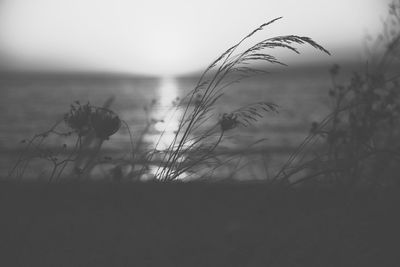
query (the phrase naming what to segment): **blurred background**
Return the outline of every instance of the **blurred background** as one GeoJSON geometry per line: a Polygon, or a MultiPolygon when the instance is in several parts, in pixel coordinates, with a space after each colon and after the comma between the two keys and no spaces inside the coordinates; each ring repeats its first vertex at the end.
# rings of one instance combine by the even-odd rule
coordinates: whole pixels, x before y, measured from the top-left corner
{"type": "MultiPolygon", "coordinates": [[[[328,61],[349,60],[360,60],[363,54],[363,40],[367,34],[373,35],[380,30],[382,20],[387,12],[388,0],[356,0],[352,1],[304,0],[300,2],[293,0],[273,1],[251,0],[247,2],[222,0],[191,1],[175,0],[166,1],[90,0],[1,0],[0,5],[0,36],[1,66],[3,70],[50,71],[71,71],[131,73],[153,75],[165,75],[184,74],[200,71],[221,53],[257,26],[276,17],[284,16],[284,20],[269,28],[262,37],[278,35],[294,34],[311,37],[330,50],[333,55],[328,61]]],[[[316,56],[314,52],[306,51],[304,56],[290,58],[289,64],[327,61],[326,57],[316,56]]]]}
{"type": "MultiPolygon", "coordinates": [[[[252,128],[246,128],[234,133],[234,140],[226,145],[239,150],[255,140],[265,138],[263,147],[271,153],[271,157],[282,158],[306,136],[312,122],[323,118],[329,110],[328,90],[331,86],[329,70],[333,64],[338,64],[351,71],[363,68],[368,60],[366,48],[367,36],[376,36],[382,29],[382,22],[387,13],[389,0],[339,0],[267,1],[263,0],[235,1],[222,0],[216,1],[186,1],[70,0],[0,0],[0,175],[4,176],[20,148],[20,141],[48,128],[68,111],[70,104],[77,100],[100,106],[111,97],[115,97],[111,107],[131,127],[134,136],[140,134],[149,118],[161,119],[171,107],[174,99],[182,96],[194,87],[202,71],[219,55],[261,24],[274,18],[283,16],[282,20],[276,22],[255,36],[254,41],[274,36],[292,34],[310,37],[331,52],[331,57],[304,45],[300,48],[301,56],[278,49],[270,52],[290,67],[261,66],[272,73],[251,79],[227,89],[216,110],[216,116],[247,103],[258,101],[270,101],[280,106],[280,114],[271,114],[252,128]],[[145,107],[151,105],[152,101],[157,102],[147,114],[145,107]]],[[[167,146],[178,122],[179,113],[173,118],[169,118],[169,123],[156,124],[145,136],[146,144],[157,144],[160,131],[167,130],[161,145],[167,146]]],[[[105,145],[105,149],[118,150],[126,148],[130,140],[126,130],[122,129],[105,145]]]]}

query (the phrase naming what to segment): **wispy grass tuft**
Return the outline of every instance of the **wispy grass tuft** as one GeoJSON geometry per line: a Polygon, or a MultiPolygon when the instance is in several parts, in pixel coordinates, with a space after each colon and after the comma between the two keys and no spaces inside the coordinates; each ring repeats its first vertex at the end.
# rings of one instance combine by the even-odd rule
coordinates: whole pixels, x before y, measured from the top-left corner
{"type": "Polygon", "coordinates": [[[184,110],[174,139],[164,155],[163,162],[156,174],[157,179],[164,181],[176,180],[183,172],[190,171],[195,172],[195,167],[201,166],[210,156],[223,139],[225,131],[231,130],[237,126],[248,126],[263,117],[262,112],[277,111],[277,105],[267,102],[260,102],[222,115],[221,119],[209,128],[204,129],[199,133],[199,126],[204,126],[209,119],[215,116],[214,109],[218,101],[223,97],[226,90],[229,86],[242,80],[264,72],[265,71],[256,67],[254,63],[262,63],[287,65],[268,52],[275,48],[284,48],[299,54],[299,50],[293,45],[302,45],[307,44],[329,55],[329,52],[310,38],[291,35],[267,38],[247,47],[242,47],[245,41],[280,19],[279,17],[261,25],[223,53],[205,69],[196,86],[183,100],[184,105],[177,105],[184,110]],[[188,154],[197,154],[196,160],[187,166],[188,154]],[[241,48],[243,52],[236,52],[241,48]]]}

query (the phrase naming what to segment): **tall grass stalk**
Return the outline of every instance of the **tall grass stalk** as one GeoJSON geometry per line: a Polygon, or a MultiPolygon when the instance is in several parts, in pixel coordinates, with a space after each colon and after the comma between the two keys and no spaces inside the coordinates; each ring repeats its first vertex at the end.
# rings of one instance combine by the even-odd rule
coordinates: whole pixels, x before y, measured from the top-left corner
{"type": "Polygon", "coordinates": [[[199,133],[195,132],[214,116],[213,111],[219,99],[223,97],[226,89],[231,85],[258,74],[263,74],[267,71],[255,67],[255,63],[266,63],[286,66],[287,65],[266,51],[276,48],[282,48],[299,54],[299,50],[293,45],[300,44],[307,44],[319,50],[329,54],[327,50],[308,37],[293,35],[278,36],[265,39],[247,47],[242,47],[244,43],[273,23],[282,18],[279,17],[261,25],[223,53],[205,69],[194,89],[184,98],[178,107],[184,110],[173,141],[164,154],[163,163],[159,168],[156,174],[157,179],[164,181],[176,180],[181,174],[187,171],[194,171],[195,167],[212,158],[212,153],[222,140],[226,131],[231,130],[237,126],[248,126],[263,116],[261,112],[277,112],[278,105],[270,102],[258,102],[222,115],[212,127],[203,130],[199,133]]]}

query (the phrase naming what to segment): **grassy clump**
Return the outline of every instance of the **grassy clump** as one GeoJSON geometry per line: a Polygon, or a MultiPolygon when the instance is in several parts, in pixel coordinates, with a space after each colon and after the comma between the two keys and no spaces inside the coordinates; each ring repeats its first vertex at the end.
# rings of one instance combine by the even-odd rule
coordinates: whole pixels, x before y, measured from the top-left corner
{"type": "Polygon", "coordinates": [[[332,105],[332,112],[321,121],[313,123],[309,135],[291,156],[274,179],[278,181],[287,181],[291,179],[291,183],[297,184],[307,181],[322,181],[348,188],[360,186],[374,188],[382,186],[391,186],[400,184],[398,179],[400,155],[400,89],[398,68],[399,64],[400,34],[400,1],[394,1],[390,6],[389,15],[384,24],[384,29],[374,42],[370,37],[373,49],[369,50],[368,56],[370,60],[363,71],[354,72],[348,82],[339,82],[340,68],[337,64],[330,71],[332,79],[332,87],[329,91],[332,105]],[[316,146],[320,147],[319,151],[313,150],[316,146]]]}

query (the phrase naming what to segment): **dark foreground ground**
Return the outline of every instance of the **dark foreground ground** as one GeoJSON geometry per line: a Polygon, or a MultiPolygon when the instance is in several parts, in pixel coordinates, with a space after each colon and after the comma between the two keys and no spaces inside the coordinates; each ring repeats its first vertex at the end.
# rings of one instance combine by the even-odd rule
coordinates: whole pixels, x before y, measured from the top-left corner
{"type": "Polygon", "coordinates": [[[400,266],[400,191],[390,190],[377,193],[360,192],[347,194],[341,190],[285,190],[273,188],[260,184],[157,184],[153,183],[139,184],[75,184],[61,185],[0,183],[0,266],[209,266],[322,266],[400,266]]]}

